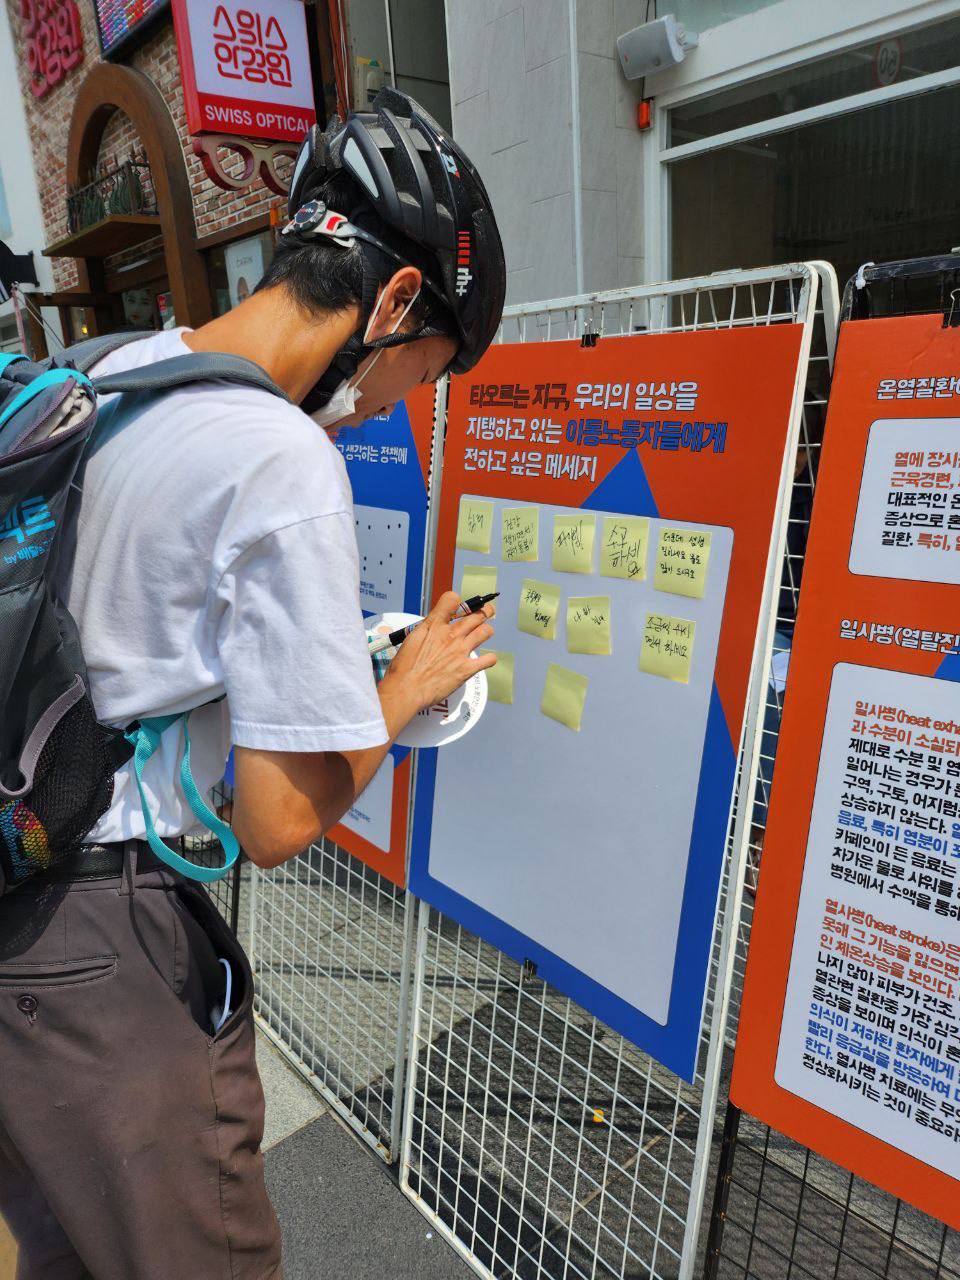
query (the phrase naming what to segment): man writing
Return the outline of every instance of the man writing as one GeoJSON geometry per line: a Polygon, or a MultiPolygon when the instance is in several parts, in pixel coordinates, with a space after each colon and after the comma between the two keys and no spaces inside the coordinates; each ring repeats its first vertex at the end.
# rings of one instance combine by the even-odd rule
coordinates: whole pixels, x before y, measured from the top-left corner
{"type": "MultiPolygon", "coordinates": [[[[370,112],[307,138],[291,187],[291,216],[265,278],[248,301],[199,330],[166,332],[113,352],[93,373],[133,369],[188,352],[227,352],[257,363],[290,402],[265,390],[213,381],[113,400],[103,412],[81,477],[73,561],[63,566],[62,596],[78,624],[98,718],[116,726],[188,710],[192,770],[202,792],[219,780],[231,741],[235,748],[234,830],[251,859],[266,868],[295,855],[339,821],[376,772],[396,734],[410,719],[495,660],[469,655],[492,634],[491,611],[451,622],[459,598],[449,592],[403,646],[381,685],[375,686],[360,613],[352,502],[343,462],[322,427],[348,427],[387,410],[416,384],[472,368],[496,333],[504,299],[504,258],[489,199],[475,170],[439,127],[404,95],[384,90],[370,112]]],[[[23,1280],[193,1280],[274,1278],[280,1275],[279,1230],[266,1195],[260,1153],[264,1099],[255,1068],[250,965],[202,892],[186,885],[150,852],[132,764],[117,772],[112,803],[74,859],[0,900],[0,1170],[0,1208],[19,1239],[23,1280]],[[215,1031],[211,1011],[224,1002],[223,960],[233,971],[232,1009],[215,1031]]],[[[143,772],[143,786],[159,836],[170,842],[195,824],[179,780],[184,730],[174,725],[143,772]]]]}

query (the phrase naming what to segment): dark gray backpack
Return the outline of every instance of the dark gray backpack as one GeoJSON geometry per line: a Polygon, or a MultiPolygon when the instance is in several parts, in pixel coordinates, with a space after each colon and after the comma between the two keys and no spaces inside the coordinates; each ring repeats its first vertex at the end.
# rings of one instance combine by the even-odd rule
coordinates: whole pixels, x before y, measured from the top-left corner
{"type": "Polygon", "coordinates": [[[133,757],[137,781],[166,728],[182,719],[187,746],[179,778],[195,814],[222,841],[226,862],[219,868],[201,868],[176,854],[158,838],[140,785],[148,840],[155,853],[176,870],[204,882],[226,874],[239,852],[231,830],[208,808],[190,774],[187,714],[140,721],[119,730],[97,722],[76,624],[54,592],[53,583],[72,487],[97,418],[98,394],[137,392],[155,394],[196,381],[223,380],[244,383],[284,395],[257,364],[226,354],[181,356],[91,381],[85,372],[118,346],[152,335],[133,333],[89,340],[39,364],[20,356],[0,355],[0,895],[75,853],[111,803],[115,770],[133,757]]]}

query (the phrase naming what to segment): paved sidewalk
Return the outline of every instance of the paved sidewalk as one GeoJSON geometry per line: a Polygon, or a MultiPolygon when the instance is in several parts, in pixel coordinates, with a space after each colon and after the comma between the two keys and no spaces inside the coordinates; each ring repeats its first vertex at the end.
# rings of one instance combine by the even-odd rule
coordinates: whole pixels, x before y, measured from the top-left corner
{"type": "Polygon", "coordinates": [[[264,1033],[257,1028],[257,1063],[263,1085],[266,1103],[266,1114],[262,1149],[266,1152],[327,1112],[329,1108],[316,1092],[290,1064],[264,1033]]]}
{"type": "Polygon", "coordinates": [[[282,1226],[284,1249],[284,1280],[383,1280],[385,1274],[411,1280],[465,1280],[475,1274],[407,1199],[377,1156],[359,1142],[330,1112],[271,1149],[266,1155],[267,1184],[282,1226]]]}
{"type": "Polygon", "coordinates": [[[385,1273],[406,1280],[465,1280],[475,1274],[404,1195],[380,1159],[356,1138],[262,1034],[258,1032],[258,1059],[266,1097],[265,1158],[268,1187],[282,1226],[284,1246],[284,1280],[383,1280],[385,1273]]]}

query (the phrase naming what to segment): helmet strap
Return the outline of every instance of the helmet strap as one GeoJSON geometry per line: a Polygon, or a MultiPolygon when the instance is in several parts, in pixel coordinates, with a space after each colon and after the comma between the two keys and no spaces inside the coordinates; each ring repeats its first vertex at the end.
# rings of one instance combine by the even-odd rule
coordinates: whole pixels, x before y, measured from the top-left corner
{"type": "MultiPolygon", "coordinates": [[[[422,337],[427,326],[421,323],[410,333],[389,333],[380,338],[366,340],[365,336],[377,307],[378,283],[364,261],[363,280],[363,296],[361,304],[361,321],[356,330],[335,355],[328,368],[301,403],[301,408],[310,415],[323,409],[343,382],[357,382],[361,365],[366,357],[387,347],[405,344],[422,337]]],[[[401,316],[400,323],[415,302],[413,298],[401,316]]]]}
{"type": "Polygon", "coordinates": [[[362,232],[357,238],[360,246],[363,266],[363,278],[360,303],[360,320],[356,330],[336,354],[329,367],[300,405],[306,413],[313,413],[324,407],[342,383],[355,379],[362,363],[367,356],[377,350],[407,344],[428,336],[446,336],[445,330],[425,320],[410,331],[389,333],[379,338],[365,340],[364,336],[376,308],[380,286],[377,272],[373,268],[372,257],[377,254],[387,267],[397,263],[402,266],[409,265],[384,246],[366,239],[367,233],[362,232]]]}

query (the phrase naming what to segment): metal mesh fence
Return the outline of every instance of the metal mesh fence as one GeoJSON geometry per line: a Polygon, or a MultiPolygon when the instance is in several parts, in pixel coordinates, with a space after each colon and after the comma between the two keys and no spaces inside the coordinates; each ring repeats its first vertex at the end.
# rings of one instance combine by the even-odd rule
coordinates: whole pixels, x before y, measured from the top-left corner
{"type": "Polygon", "coordinates": [[[960,1235],[936,1220],[905,1204],[730,1106],[725,1125],[718,1192],[706,1274],[709,1280],[956,1280],[960,1275],[960,1235]]]}
{"type": "MultiPolygon", "coordinates": [[[[820,314],[820,322],[814,326],[800,428],[800,434],[777,601],[771,663],[771,677],[764,692],[760,749],[753,789],[738,789],[738,798],[744,795],[751,808],[743,892],[736,923],[736,938],[727,1033],[728,1045],[733,1046],[746,965],[746,957],[754,906],[788,667],[797,613],[807,537],[815,490],[828,400],[835,342],[836,316],[820,314]]],[[[722,923],[727,912],[727,882],[725,878],[721,893],[719,916],[722,923]]],[[[718,929],[713,958],[715,979],[721,933],[718,929]]]]}
{"type": "Polygon", "coordinates": [[[386,1161],[396,1158],[401,1117],[396,1103],[409,996],[413,922],[407,915],[405,892],[326,839],[297,858],[268,872],[253,868],[250,885],[249,946],[257,977],[256,1014],[261,1026],[295,1066],[386,1161]]]}
{"type": "MultiPolygon", "coordinates": [[[[908,1280],[952,1280],[960,1275],[960,1234],[727,1104],[705,1269],[707,1280],[908,1280]]],[[[954,256],[864,268],[863,284],[848,283],[843,300],[843,318],[865,319],[950,310],[960,291],[960,259],[954,256]]],[[[792,635],[829,384],[829,364],[823,364],[825,380],[816,398],[817,419],[812,418],[807,473],[798,472],[790,524],[796,528],[796,552],[786,556],[778,615],[774,665],[778,648],[788,657],[792,635]]],[[[738,1003],[743,977],[779,727],[782,691],[771,686],[768,696],[743,905],[738,921],[738,939],[732,1008],[738,1003]]],[[[733,1016],[728,1025],[731,1046],[736,1023],[733,1016]]]]}
{"type": "MultiPolygon", "coordinates": [[[[480,1274],[529,1280],[604,1276],[685,1278],[693,1276],[721,1062],[719,1041],[730,987],[730,927],[740,918],[741,878],[738,872],[725,884],[695,1083],[688,1086],[579,1007],[434,910],[421,905],[418,924],[413,1039],[400,1184],[480,1274]]],[[[836,287],[828,268],[822,271],[828,315],[815,309],[820,273],[804,266],[703,279],[658,289],[561,302],[532,314],[515,311],[505,317],[502,339],[528,341],[603,333],[672,332],[807,321],[818,333],[805,398],[797,492],[812,491],[825,395],[830,337],[835,329],[836,287]]],[[[788,535],[784,572],[795,602],[802,553],[788,535]]]]}
{"type": "Polygon", "coordinates": [[[420,932],[422,979],[409,1126],[401,1176],[414,1198],[448,1230],[453,1241],[482,1273],[503,1277],[678,1275],[699,1117],[699,1090],[688,1086],[513,961],[424,905],[420,932]]]}

